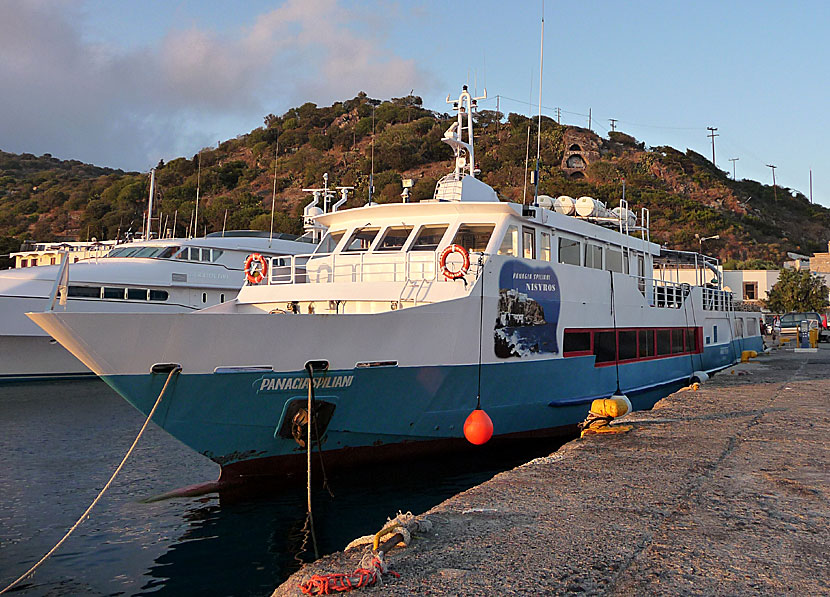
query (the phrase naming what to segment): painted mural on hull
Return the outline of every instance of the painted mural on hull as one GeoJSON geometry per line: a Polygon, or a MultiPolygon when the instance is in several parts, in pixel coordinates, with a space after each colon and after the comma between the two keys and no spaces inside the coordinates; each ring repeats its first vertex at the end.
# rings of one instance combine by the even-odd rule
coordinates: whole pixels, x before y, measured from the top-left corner
{"type": "Polygon", "coordinates": [[[494,329],[494,347],[495,355],[500,358],[527,357],[532,355],[558,352],[557,339],[557,329],[560,307],[560,291],[557,278],[551,266],[533,267],[520,261],[509,261],[502,266],[499,277],[499,296],[498,311],[494,329]]]}

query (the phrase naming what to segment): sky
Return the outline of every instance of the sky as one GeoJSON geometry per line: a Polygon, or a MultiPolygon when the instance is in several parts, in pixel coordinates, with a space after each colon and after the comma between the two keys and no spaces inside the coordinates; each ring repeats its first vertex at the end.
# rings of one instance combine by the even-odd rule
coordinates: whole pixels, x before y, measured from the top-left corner
{"type": "Polygon", "coordinates": [[[824,70],[830,62],[830,3],[815,1],[780,2],[749,0],[680,2],[675,0],[584,1],[447,1],[253,0],[238,2],[211,0],[1,0],[0,5],[0,150],[44,154],[128,170],[146,171],[160,160],[187,156],[263,125],[263,117],[310,101],[322,106],[354,97],[360,90],[380,99],[405,96],[412,90],[424,99],[425,107],[446,113],[446,94],[457,97],[462,83],[489,98],[478,103],[483,108],[531,114],[538,112],[541,17],[545,17],[541,112],[555,118],[559,107],[563,123],[588,127],[589,109],[593,131],[606,136],[611,124],[651,146],[668,145],[712,157],[708,127],[717,127],[715,162],[725,172],[771,184],[773,164],[777,184],[809,193],[811,168],[814,200],[830,208],[830,130],[825,113],[830,97],[830,80],[824,70]]]}

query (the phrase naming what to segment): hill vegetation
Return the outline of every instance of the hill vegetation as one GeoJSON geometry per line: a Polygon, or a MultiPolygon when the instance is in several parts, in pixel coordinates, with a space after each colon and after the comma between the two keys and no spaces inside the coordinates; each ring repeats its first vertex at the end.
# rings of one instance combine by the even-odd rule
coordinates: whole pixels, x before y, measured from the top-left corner
{"type": "MultiPolygon", "coordinates": [[[[359,206],[367,201],[370,174],[374,160],[374,201],[400,201],[402,178],[415,179],[411,197],[416,201],[431,198],[436,180],[452,169],[451,150],[440,140],[453,117],[424,109],[420,98],[412,95],[381,102],[362,94],[324,108],[308,102],[281,115],[265,115],[263,126],[194,155],[159,163],[155,174],[159,190],[156,225],[182,236],[191,228],[198,184],[200,191],[198,233],[237,228],[269,229],[272,192],[276,183],[276,231],[301,233],[301,212],[309,196],[300,189],[320,185],[327,171],[331,185],[356,187],[351,203],[359,206]]],[[[627,134],[614,131],[606,140],[585,129],[565,126],[543,116],[541,142],[542,168],[540,192],[549,195],[594,196],[614,208],[624,192],[633,210],[650,209],[652,239],[673,248],[698,250],[700,237],[719,235],[720,239],[707,241],[704,249],[739,267],[752,267],[760,263],[779,264],[788,250],[806,254],[825,249],[830,233],[830,210],[810,203],[802,193],[749,180],[734,181],[702,155],[669,147],[648,147],[627,134]],[[593,157],[578,174],[564,167],[563,158],[574,139],[593,149],[593,157]]],[[[87,240],[141,232],[149,181],[147,173],[125,172],[51,157],[0,152],[0,252],[15,250],[22,240],[87,240]]],[[[482,178],[506,200],[523,201],[527,137],[536,138],[536,119],[484,110],[477,113],[476,159],[482,178]]]]}

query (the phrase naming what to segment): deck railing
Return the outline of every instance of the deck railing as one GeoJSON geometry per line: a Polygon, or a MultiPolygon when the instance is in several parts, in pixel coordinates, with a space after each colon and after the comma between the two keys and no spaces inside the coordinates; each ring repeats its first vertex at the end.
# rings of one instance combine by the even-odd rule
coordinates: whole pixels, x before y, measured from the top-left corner
{"type": "MultiPolygon", "coordinates": [[[[338,253],[291,255],[269,258],[268,263],[268,273],[260,285],[277,285],[315,283],[370,282],[446,281],[440,270],[437,253],[432,251],[412,251],[404,253],[389,254],[377,253],[338,253]]],[[[471,266],[464,277],[469,281],[476,278],[478,270],[477,266],[479,253],[470,253],[471,266]]]]}
{"type": "Polygon", "coordinates": [[[733,296],[732,292],[727,290],[714,289],[710,288],[703,288],[703,309],[713,311],[734,311],[733,296]]]}

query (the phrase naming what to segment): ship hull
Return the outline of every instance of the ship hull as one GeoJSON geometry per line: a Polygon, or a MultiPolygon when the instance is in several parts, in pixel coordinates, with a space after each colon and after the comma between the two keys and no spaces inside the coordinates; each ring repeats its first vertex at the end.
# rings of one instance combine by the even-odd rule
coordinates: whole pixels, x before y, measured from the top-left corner
{"type": "Polygon", "coordinates": [[[492,258],[485,276],[459,298],[378,313],[340,315],[205,311],[188,314],[128,315],[65,313],[30,314],[31,318],[70,350],[142,413],[149,413],[168,377],[166,371],[178,365],[153,420],[177,439],[221,465],[224,477],[289,473],[305,467],[305,446],[292,435],[292,420],[308,399],[307,361],[326,361],[328,370],[314,374],[315,402],[326,414],[320,418],[320,442],[328,466],[396,458],[420,452],[452,450],[463,442],[463,424],[481,394],[481,405],[494,422],[494,440],[560,432],[585,418],[591,401],[612,395],[619,386],[637,409],[650,408],[655,401],[687,383],[696,371],[714,372],[739,360],[742,350],[763,350],[757,331],[736,337],[735,312],[706,310],[702,288],[693,289],[682,308],[653,308],[631,277],[615,274],[615,312],[609,308],[610,272],[518,265],[515,260],[492,258]],[[564,334],[589,329],[596,339],[623,329],[646,332],[659,341],[658,330],[679,330],[679,354],[648,355],[628,361],[602,361],[601,354],[569,354],[564,334]],[[509,285],[530,280],[549,280],[522,293],[509,285]]]}

